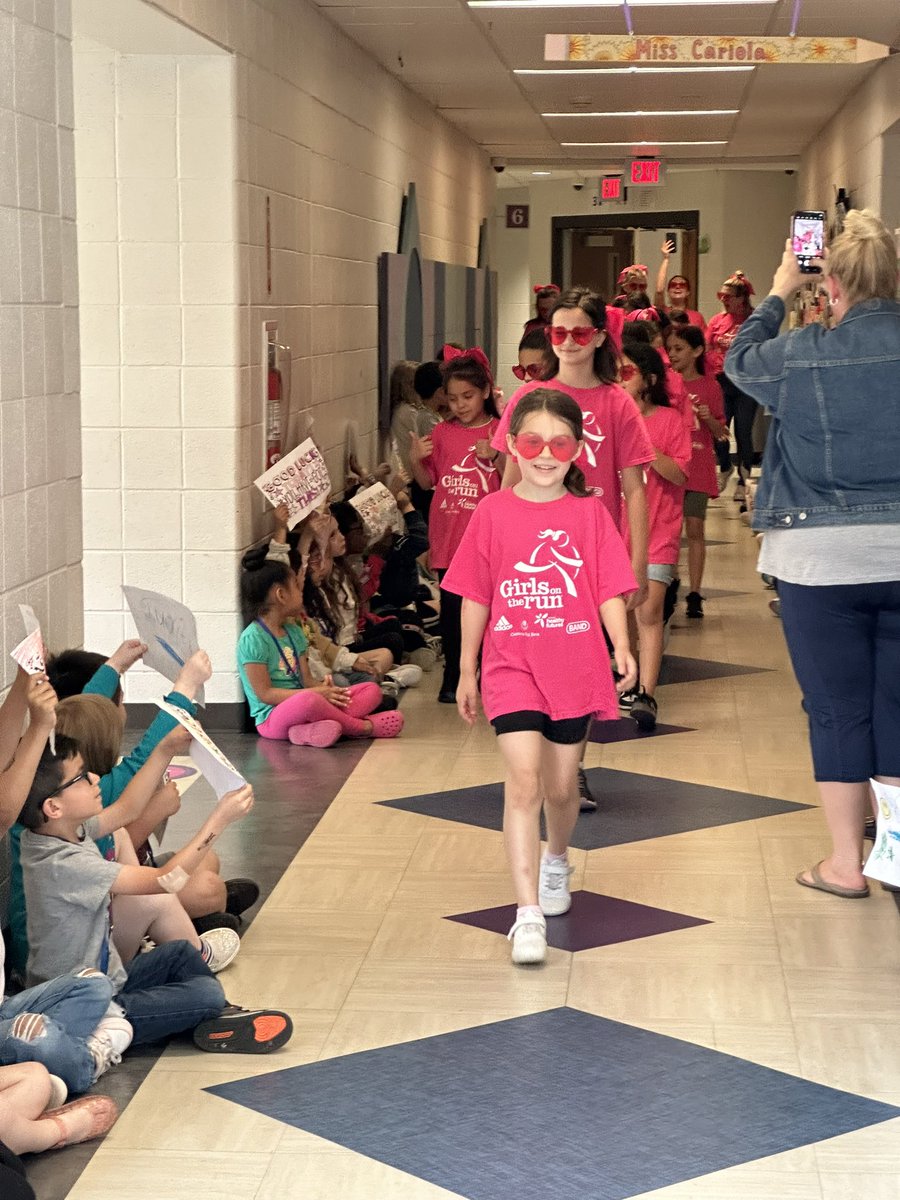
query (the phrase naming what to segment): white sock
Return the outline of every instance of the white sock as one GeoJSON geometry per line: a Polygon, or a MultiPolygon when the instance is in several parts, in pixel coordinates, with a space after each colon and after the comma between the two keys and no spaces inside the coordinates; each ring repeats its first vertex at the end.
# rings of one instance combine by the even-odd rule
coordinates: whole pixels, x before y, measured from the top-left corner
{"type": "Polygon", "coordinates": [[[535,922],[543,924],[545,920],[540,906],[524,906],[517,908],[516,917],[516,922],[535,922]]]}
{"type": "Polygon", "coordinates": [[[567,851],[560,855],[554,855],[545,850],[543,857],[543,861],[549,865],[568,865],[568,855],[567,851]]]}

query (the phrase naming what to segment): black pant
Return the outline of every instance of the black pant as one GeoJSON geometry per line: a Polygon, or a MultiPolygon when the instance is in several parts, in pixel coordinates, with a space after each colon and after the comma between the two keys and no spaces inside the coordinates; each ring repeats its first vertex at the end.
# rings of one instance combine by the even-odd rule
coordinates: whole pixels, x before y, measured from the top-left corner
{"type": "MultiPolygon", "coordinates": [[[[753,426],[758,406],[756,401],[739,390],[723,373],[717,377],[723,392],[726,427],[733,422],[737,451],[737,461],[742,477],[749,476],[754,461],[753,426]]],[[[724,441],[715,443],[720,470],[727,470],[731,463],[729,442],[724,441]]]]}
{"type": "Polygon", "coordinates": [[[5,1200],[35,1200],[35,1193],[26,1180],[24,1167],[20,1159],[0,1142],[0,1196],[5,1200]]]}
{"type": "MultiPolygon", "coordinates": [[[[459,683],[461,647],[461,620],[462,596],[440,588],[440,632],[445,663],[441,690],[455,692],[459,683]]],[[[443,579],[447,569],[439,569],[437,573],[439,580],[443,579]]]]}
{"type": "Polygon", "coordinates": [[[400,632],[388,630],[377,632],[373,629],[368,631],[349,647],[352,653],[362,653],[371,650],[384,648],[388,649],[393,657],[395,665],[402,661],[404,650],[403,639],[400,632]]]}

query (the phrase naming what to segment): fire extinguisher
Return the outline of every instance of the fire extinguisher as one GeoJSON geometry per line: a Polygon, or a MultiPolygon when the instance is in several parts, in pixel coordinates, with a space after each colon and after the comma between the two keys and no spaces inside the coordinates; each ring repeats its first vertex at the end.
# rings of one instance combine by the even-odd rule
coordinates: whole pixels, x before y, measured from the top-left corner
{"type": "Polygon", "coordinates": [[[274,361],[274,354],[270,354],[267,382],[266,458],[266,470],[280,460],[282,454],[281,433],[282,397],[283,396],[282,375],[274,361]]]}

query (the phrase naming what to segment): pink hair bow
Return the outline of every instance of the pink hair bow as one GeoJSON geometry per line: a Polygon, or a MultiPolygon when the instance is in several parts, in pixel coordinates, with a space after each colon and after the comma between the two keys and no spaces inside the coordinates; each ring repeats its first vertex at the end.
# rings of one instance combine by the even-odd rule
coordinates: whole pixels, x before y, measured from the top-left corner
{"type": "Polygon", "coordinates": [[[490,362],[481,347],[475,347],[461,350],[451,345],[444,345],[443,350],[443,360],[445,364],[460,358],[470,358],[479,363],[487,373],[489,379],[493,384],[493,374],[490,362]]]}

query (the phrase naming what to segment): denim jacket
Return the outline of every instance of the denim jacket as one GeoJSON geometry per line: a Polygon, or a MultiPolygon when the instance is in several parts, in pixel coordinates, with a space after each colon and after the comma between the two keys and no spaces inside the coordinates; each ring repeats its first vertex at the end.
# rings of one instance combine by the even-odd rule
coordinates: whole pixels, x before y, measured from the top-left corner
{"type": "Polygon", "coordinates": [[[831,331],[818,324],[778,336],[786,309],[778,296],[768,296],[741,327],[725,359],[725,374],[742,390],[765,406],[773,416],[752,521],[755,529],[900,523],[900,302],[878,299],[856,303],[831,331]]]}

